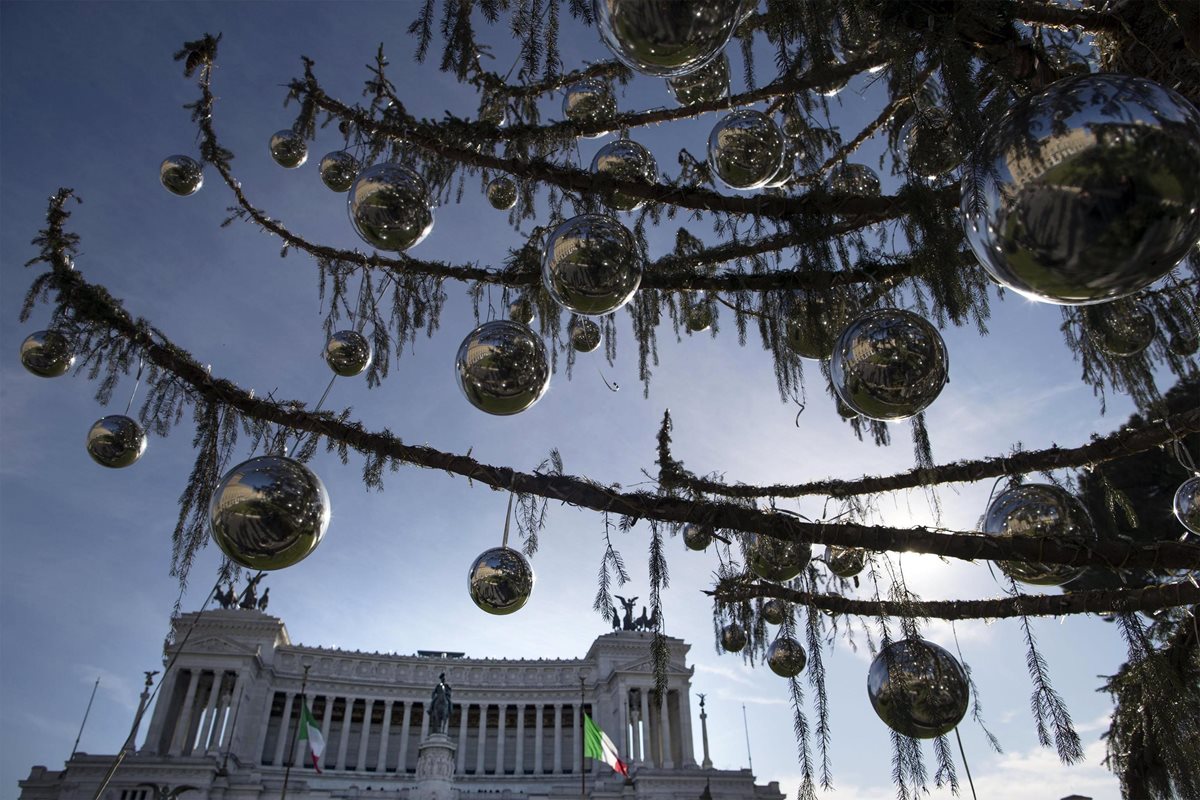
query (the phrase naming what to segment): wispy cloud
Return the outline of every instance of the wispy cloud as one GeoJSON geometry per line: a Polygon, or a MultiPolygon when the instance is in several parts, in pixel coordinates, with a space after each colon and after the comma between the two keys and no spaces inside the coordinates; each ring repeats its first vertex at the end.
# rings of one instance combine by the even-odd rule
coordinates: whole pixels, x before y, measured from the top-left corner
{"type": "Polygon", "coordinates": [[[127,678],[102,667],[95,666],[90,664],[79,664],[75,666],[75,671],[81,683],[92,685],[98,676],[100,680],[98,692],[103,694],[111,701],[131,711],[136,712],[139,691],[139,687],[127,678]]]}

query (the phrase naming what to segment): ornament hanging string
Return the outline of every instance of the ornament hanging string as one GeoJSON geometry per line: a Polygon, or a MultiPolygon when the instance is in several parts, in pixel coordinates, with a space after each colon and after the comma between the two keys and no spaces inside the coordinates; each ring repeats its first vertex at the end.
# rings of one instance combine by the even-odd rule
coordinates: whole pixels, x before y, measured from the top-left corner
{"type": "Polygon", "coordinates": [[[512,509],[514,493],[510,490],[510,495],[508,501],[505,523],[502,540],[502,547],[507,549],[509,536],[512,509]]]}
{"type": "Polygon", "coordinates": [[[128,416],[133,402],[141,382],[144,366],[144,358],[140,357],[138,370],[133,388],[130,395],[124,415],[128,416]]]}
{"type": "Polygon", "coordinates": [[[969,767],[960,735],[957,726],[954,729],[964,767],[966,772],[973,799],[978,800],[969,767]]]}

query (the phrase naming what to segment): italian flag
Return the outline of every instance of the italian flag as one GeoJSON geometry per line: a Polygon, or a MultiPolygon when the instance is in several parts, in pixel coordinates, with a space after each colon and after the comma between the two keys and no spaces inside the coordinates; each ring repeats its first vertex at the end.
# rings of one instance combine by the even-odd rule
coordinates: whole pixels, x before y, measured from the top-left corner
{"type": "Polygon", "coordinates": [[[604,762],[609,765],[617,772],[626,777],[629,775],[628,766],[619,758],[617,749],[613,742],[594,722],[589,715],[584,714],[584,750],[587,757],[604,762]]]}
{"type": "Polygon", "coordinates": [[[325,748],[325,740],[315,719],[308,708],[306,700],[302,698],[302,703],[299,733],[299,740],[307,741],[311,752],[313,768],[320,774],[318,762],[325,748]]]}

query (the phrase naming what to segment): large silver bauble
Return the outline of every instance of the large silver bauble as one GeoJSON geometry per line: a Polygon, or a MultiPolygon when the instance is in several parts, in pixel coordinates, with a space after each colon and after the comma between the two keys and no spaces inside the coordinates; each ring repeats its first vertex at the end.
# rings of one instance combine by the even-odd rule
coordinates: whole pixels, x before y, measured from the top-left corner
{"type": "Polygon", "coordinates": [[[960,164],[963,157],[963,151],[959,145],[947,114],[941,109],[934,107],[919,117],[914,116],[907,124],[901,136],[908,166],[913,173],[929,182],[935,182],[960,164]]]}
{"type": "Polygon", "coordinates": [[[256,570],[273,570],[288,567],[304,559],[318,546],[328,527],[331,514],[330,498],[322,482],[305,464],[283,456],[260,456],[248,460],[231,469],[216,487],[209,504],[210,531],[217,545],[230,560],[241,566],[256,570]]]}
{"type": "Polygon", "coordinates": [[[179,196],[188,196],[197,192],[203,185],[202,165],[194,159],[185,155],[172,155],[165,159],[160,166],[160,181],[165,188],[172,193],[179,196]]]}
{"type": "Polygon", "coordinates": [[[509,415],[518,413],[532,406],[548,389],[550,374],[546,350],[540,338],[528,326],[509,320],[493,320],[480,325],[463,340],[456,357],[456,373],[460,387],[469,402],[478,409],[494,415],[509,415]]]}
{"type": "Polygon", "coordinates": [[[755,575],[767,581],[782,582],[795,578],[808,564],[811,559],[811,544],[784,540],[759,534],[747,534],[745,542],[745,551],[748,567],[755,575]]]}
{"type": "Polygon", "coordinates": [[[741,190],[760,188],[772,180],[782,169],[787,150],[782,132],[774,121],[759,111],[743,110],[731,113],[722,118],[711,131],[708,142],[708,162],[715,175],[731,188],[741,190]]]}
{"type": "Polygon", "coordinates": [[[269,143],[270,154],[277,164],[288,169],[298,168],[306,162],[308,155],[306,141],[300,135],[289,129],[284,129],[277,132],[271,136],[269,143]]]}
{"type": "Polygon", "coordinates": [[[147,437],[141,426],[133,419],[124,415],[110,415],[102,418],[92,425],[87,435],[86,442],[87,452],[96,463],[109,468],[120,468],[127,467],[137,462],[145,451],[147,444],[147,437]]]}
{"type": "Polygon", "coordinates": [[[686,549],[696,551],[703,551],[710,545],[713,537],[713,530],[710,526],[687,523],[681,532],[686,549]]]}
{"type": "Polygon", "coordinates": [[[594,8],[602,40],[622,63],[643,74],[660,77],[674,77],[686,74],[700,68],[721,53],[741,18],[741,0],[692,0],[686,3],[675,0],[594,0],[594,8]]]}
{"type": "Polygon", "coordinates": [[[866,313],[847,326],[836,341],[831,362],[831,377],[835,391],[847,405],[863,416],[880,421],[904,420],[921,412],[935,400],[948,380],[948,356],[941,336],[934,326],[916,314],[900,309],[877,309],[866,313]]]}
{"type": "Polygon", "coordinates": [[[373,349],[368,339],[356,330],[344,330],[334,333],[328,340],[324,350],[324,357],[331,370],[337,375],[343,377],[354,377],[366,370],[372,361],[373,349]]]}
{"type": "Polygon", "coordinates": [[[792,678],[800,674],[803,670],[807,661],[807,655],[800,643],[793,638],[785,636],[779,636],[769,647],[766,656],[766,661],[770,669],[776,674],[782,677],[792,678]]]}
{"type": "Polygon", "coordinates": [[[680,106],[686,107],[702,103],[714,102],[728,97],[730,92],[729,62],[727,57],[723,52],[700,68],[674,78],[667,78],[666,82],[670,92],[680,106]]]}
{"type": "Polygon", "coordinates": [[[736,623],[731,623],[723,627],[721,634],[721,644],[723,649],[727,652],[735,653],[740,651],[747,645],[747,638],[741,626],[736,623]]]}
{"type": "MultiPolygon", "coordinates": [[[[652,154],[640,144],[628,139],[621,139],[605,145],[597,151],[591,163],[592,172],[606,175],[620,180],[643,183],[651,185],[657,181],[657,164],[652,154]]],[[[616,210],[625,211],[633,211],[639,209],[644,203],[644,199],[619,191],[606,193],[605,203],[616,210]]]]}
{"type": "Polygon", "coordinates": [[[761,616],[768,624],[777,625],[782,625],[789,614],[789,609],[787,603],[777,598],[770,598],[764,602],[761,608],[761,616]]]}
{"type": "Polygon", "coordinates": [[[1168,349],[1177,356],[1184,357],[1188,357],[1194,355],[1200,347],[1200,335],[1194,330],[1186,329],[1178,332],[1171,337],[1168,343],[1168,349]]]}
{"type": "Polygon", "coordinates": [[[331,190],[335,192],[348,192],[358,174],[360,165],[357,159],[350,153],[346,151],[334,151],[325,155],[321,160],[319,166],[319,172],[322,182],[331,190]]]}
{"type": "Polygon", "coordinates": [[[509,319],[527,326],[531,326],[536,316],[534,304],[530,298],[524,294],[515,299],[509,304],[508,313],[509,319]]]}
{"type": "Polygon", "coordinates": [[[868,693],[872,706],[882,721],[898,733],[915,738],[928,739],[943,735],[954,729],[964,717],[968,708],[970,692],[966,673],[957,660],[942,647],[922,639],[910,639],[891,643],[876,656],[870,668],[868,679],[868,693]]]}
{"type": "Polygon", "coordinates": [[[689,332],[698,333],[708,330],[711,326],[713,321],[713,308],[706,302],[700,302],[688,309],[685,315],[685,326],[689,332]]]}
{"type": "Polygon", "coordinates": [[[1174,496],[1173,507],[1174,514],[1181,524],[1191,533],[1200,535],[1200,476],[1193,476],[1180,485],[1174,496]]]}
{"type": "Polygon", "coordinates": [[[627,228],[611,217],[597,214],[583,214],[561,222],[547,238],[543,253],[542,270],[543,283],[556,302],[577,314],[596,316],[608,314],[624,306],[635,294],[641,282],[643,264],[633,236],[627,228]]]}
{"type": "Polygon", "coordinates": [[[506,547],[495,547],[485,551],[475,559],[468,572],[468,588],[471,599],[481,610],[494,615],[505,615],[513,613],[526,605],[534,586],[535,577],[531,566],[523,554],[516,550],[506,547]]]}
{"type": "Polygon", "coordinates": [[[1200,239],[1200,113],[1176,92],[1145,79],[1107,73],[1068,78],[1054,83],[1042,93],[1019,100],[987,134],[980,159],[969,168],[962,181],[962,216],[965,235],[980,264],[1000,283],[1034,300],[1070,305],[1097,303],[1136,293],[1169,272],[1200,239]],[[982,185],[977,205],[973,185],[982,185]]]}
{"type": "Polygon", "coordinates": [[[814,293],[798,293],[790,300],[785,317],[785,341],[789,348],[802,357],[818,360],[831,358],[837,338],[851,320],[855,304],[846,296],[835,292],[831,295],[814,293]]]}
{"type": "MultiPolygon", "coordinates": [[[[580,125],[585,125],[610,120],[616,113],[616,102],[609,84],[599,78],[588,78],[567,87],[563,100],[563,115],[570,121],[580,125]]],[[[597,138],[605,134],[601,131],[585,135],[585,138],[597,138]]]]}
{"type": "Polygon", "coordinates": [[[55,330],[41,330],[31,334],[24,339],[20,348],[20,361],[27,371],[37,376],[47,378],[63,376],[73,366],[75,359],[74,348],[66,336],[55,330]]]}
{"type": "Polygon", "coordinates": [[[1110,356],[1125,357],[1135,355],[1145,350],[1151,344],[1157,330],[1156,320],[1148,308],[1142,303],[1126,299],[1088,306],[1084,311],[1085,327],[1089,337],[1096,347],[1110,356]]]}
{"type": "MultiPolygon", "coordinates": [[[[1052,484],[1025,484],[1012,487],[1002,492],[993,499],[986,512],[982,527],[984,533],[996,536],[1025,537],[1043,536],[1070,541],[1086,541],[1095,539],[1093,523],[1081,502],[1067,491],[1052,484]]],[[[1000,570],[1014,579],[1028,584],[1059,586],[1079,576],[1081,568],[1064,565],[1009,561],[997,563],[1000,570]]]]}
{"type": "Polygon", "coordinates": [[[572,320],[569,331],[571,346],[578,352],[588,353],[597,349],[601,342],[602,336],[600,327],[596,322],[585,318],[577,318],[572,320]]]}
{"type": "Polygon", "coordinates": [[[498,210],[509,210],[515,206],[517,199],[517,187],[514,181],[506,176],[500,176],[491,180],[486,189],[486,196],[492,207],[498,210]]]}
{"type": "Polygon", "coordinates": [[[362,170],[349,190],[348,207],[350,218],[359,236],[370,245],[380,250],[399,252],[409,249],[422,241],[431,231],[434,224],[427,185],[419,175],[407,167],[394,163],[382,163],[362,170]]]}
{"type": "Polygon", "coordinates": [[[850,578],[856,576],[864,569],[866,554],[864,550],[858,548],[827,545],[825,551],[824,560],[831,573],[842,578],[850,578]]]}
{"type": "Polygon", "coordinates": [[[873,169],[862,164],[852,163],[842,163],[832,167],[826,178],[826,189],[835,194],[870,196],[879,196],[881,192],[881,186],[879,178],[873,169]]]}

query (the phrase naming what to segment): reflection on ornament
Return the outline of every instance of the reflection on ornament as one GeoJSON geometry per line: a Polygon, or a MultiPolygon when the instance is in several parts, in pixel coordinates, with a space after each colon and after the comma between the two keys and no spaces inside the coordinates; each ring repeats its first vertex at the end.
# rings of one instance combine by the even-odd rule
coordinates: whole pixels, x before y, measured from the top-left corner
{"type": "Polygon", "coordinates": [[[88,453],[96,463],[109,468],[121,468],[130,466],[139,460],[147,447],[147,439],[144,431],[138,423],[130,417],[122,415],[110,415],[102,418],[92,425],[86,437],[86,448],[88,453]]]}
{"type": "Polygon", "coordinates": [[[1150,345],[1157,330],[1157,324],[1153,315],[1145,305],[1139,302],[1125,299],[1089,306],[1084,310],[1085,328],[1096,347],[1110,356],[1127,357],[1141,353],[1150,345]]]}
{"type": "Polygon", "coordinates": [[[327,154],[321,159],[319,166],[319,174],[324,184],[331,190],[335,192],[345,192],[349,190],[358,174],[360,164],[352,154],[346,151],[335,151],[327,154]]]}
{"type": "MultiPolygon", "coordinates": [[[[984,533],[995,536],[1024,537],[1044,537],[1079,542],[1095,539],[1095,531],[1090,517],[1081,502],[1065,490],[1052,484],[1024,484],[1009,488],[995,497],[987,509],[982,528],[984,533]]],[[[1059,586],[1079,576],[1081,568],[1064,565],[1009,561],[998,563],[999,568],[1009,577],[1027,584],[1059,586]]]]}
{"type": "Polygon", "coordinates": [[[172,193],[179,196],[189,196],[198,191],[203,185],[202,165],[197,161],[185,155],[172,155],[165,159],[160,166],[160,181],[165,188],[172,193]]]}
{"type": "Polygon", "coordinates": [[[304,140],[300,135],[289,129],[278,131],[271,136],[269,144],[270,153],[275,162],[281,166],[290,169],[297,168],[303,165],[307,159],[307,146],[304,140]]]}
{"type": "Polygon", "coordinates": [[[861,548],[841,547],[826,545],[824,560],[831,573],[842,578],[850,578],[856,576],[864,569],[866,553],[861,548]]]}
{"type": "Polygon", "coordinates": [[[411,169],[395,163],[381,163],[363,170],[355,180],[349,191],[348,206],[350,218],[359,236],[370,245],[380,250],[402,252],[420,243],[432,230],[434,221],[429,202],[429,194],[425,181],[411,169]]]}
{"type": "Polygon", "coordinates": [[[877,309],[860,316],[842,332],[835,345],[831,362],[831,377],[838,396],[851,408],[863,416],[880,421],[895,421],[909,418],[927,408],[941,392],[948,379],[948,356],[941,336],[931,324],[911,312],[897,309],[877,309]]]}
{"type": "Polygon", "coordinates": [[[532,325],[535,315],[535,308],[533,303],[529,297],[522,295],[514,300],[509,304],[508,313],[509,319],[524,325],[532,325]]]}
{"type": "Polygon", "coordinates": [[[711,327],[713,320],[713,311],[711,306],[706,302],[701,302],[687,309],[685,317],[685,325],[688,331],[694,333],[702,332],[707,330],[711,327]]]}
{"type": "Polygon", "coordinates": [[[33,333],[26,337],[20,346],[20,359],[22,364],[30,374],[45,378],[58,377],[64,375],[74,365],[75,355],[71,342],[61,333],[55,330],[41,330],[33,333]]]}
{"type": "Polygon", "coordinates": [[[495,547],[485,551],[475,559],[468,573],[468,587],[471,600],[482,610],[493,615],[505,615],[513,613],[523,607],[528,600],[534,585],[534,575],[531,565],[522,553],[507,547],[495,547]]]}
{"type": "Polygon", "coordinates": [[[795,578],[808,564],[811,558],[811,545],[807,543],[790,541],[759,534],[748,534],[745,539],[745,553],[749,569],[757,576],[767,581],[782,582],[795,578]]]}
{"type": "Polygon", "coordinates": [[[470,403],[478,409],[494,415],[511,415],[530,408],[548,389],[550,375],[546,350],[540,338],[527,326],[510,320],[494,320],[480,325],[462,341],[456,359],[456,373],[460,387],[470,403]]]}
{"type": "Polygon", "coordinates": [[[856,418],[859,416],[857,412],[845,404],[840,397],[835,397],[835,407],[837,412],[840,417],[847,420],[856,418]]]}
{"type": "Polygon", "coordinates": [[[824,360],[830,358],[839,335],[849,322],[855,305],[848,296],[835,291],[831,294],[811,292],[798,292],[790,299],[785,314],[785,341],[789,348],[802,357],[818,360],[824,360]]]}
{"type": "Polygon", "coordinates": [[[590,319],[578,317],[572,320],[569,330],[571,345],[576,351],[586,353],[596,350],[601,342],[601,331],[599,325],[590,319]]]}
{"type": "Polygon", "coordinates": [[[721,632],[721,644],[723,649],[727,652],[735,653],[741,651],[745,646],[747,642],[746,636],[740,625],[736,623],[731,623],[723,628],[721,632]]]}
{"type": "Polygon", "coordinates": [[[713,127],[708,140],[708,162],[714,173],[730,188],[744,190],[760,188],[773,179],[783,167],[786,150],[783,134],[773,120],[758,111],[744,110],[728,114],[713,127]]]}
{"type": "Polygon", "coordinates": [[[1189,531],[1194,534],[1200,534],[1200,476],[1193,476],[1183,483],[1175,493],[1173,504],[1174,514],[1181,524],[1189,531]]]}
{"type": "MultiPolygon", "coordinates": [[[[616,102],[609,85],[604,81],[597,78],[588,78],[571,85],[566,90],[563,101],[563,114],[569,120],[579,125],[584,125],[606,121],[616,115],[616,102]]],[[[596,138],[603,136],[605,131],[588,134],[583,138],[596,138]]]]}
{"type": "Polygon", "coordinates": [[[1171,270],[1200,238],[1200,113],[1176,92],[1143,78],[1106,73],[1063,79],[1036,95],[1019,100],[987,135],[980,160],[971,163],[961,183],[963,230],[979,262],[999,283],[1035,300],[1070,305],[1098,303],[1138,292],[1171,270]],[[978,196],[971,189],[981,184],[978,196]]]}
{"type": "Polygon", "coordinates": [[[881,192],[881,185],[877,174],[871,168],[861,164],[843,162],[831,168],[826,178],[826,187],[831,193],[838,194],[869,196],[879,196],[881,192]]]}
{"type": "Polygon", "coordinates": [[[633,236],[627,228],[613,218],[597,214],[584,214],[561,222],[547,238],[543,254],[542,273],[544,286],[558,304],[578,314],[596,316],[608,314],[624,306],[635,294],[641,282],[643,264],[633,236]]]}
{"type": "Polygon", "coordinates": [[[501,95],[487,95],[484,98],[480,108],[479,117],[478,121],[502,127],[507,123],[507,112],[505,100],[501,95]]]}
{"type": "Polygon", "coordinates": [[[318,546],[328,527],[331,514],[329,497],[321,480],[301,462],[282,456],[259,456],[237,465],[226,474],[213,492],[209,506],[210,529],[213,539],[225,555],[236,564],[253,570],[273,570],[288,567],[304,559],[318,546]]]}
{"type": "Polygon", "coordinates": [[[1045,49],[1046,59],[1058,77],[1064,78],[1090,74],[1091,70],[1088,58],[1083,54],[1066,45],[1053,45],[1045,49]]]}
{"type": "Polygon", "coordinates": [[[953,730],[966,714],[969,701],[969,686],[965,670],[950,653],[936,644],[920,639],[910,639],[891,643],[873,659],[868,678],[868,692],[871,703],[878,716],[892,729],[906,736],[924,739],[934,738],[953,730]]]}
{"type": "Polygon", "coordinates": [[[1181,330],[1171,337],[1168,344],[1168,349],[1177,356],[1186,357],[1194,355],[1200,347],[1200,337],[1195,330],[1181,330]]]}
{"type": "Polygon", "coordinates": [[[768,649],[766,657],[767,664],[774,673],[782,677],[791,678],[800,674],[806,665],[807,657],[805,651],[798,641],[790,637],[780,636],[772,643],[768,649]]]}
{"type": "Polygon", "coordinates": [[[674,0],[594,0],[594,9],[602,40],[620,61],[631,68],[646,75],[669,78],[687,74],[702,67],[723,51],[741,17],[741,0],[691,0],[685,3],[674,0]]]}
{"type": "MultiPolygon", "coordinates": [[[[627,139],[620,139],[604,146],[597,151],[591,163],[591,171],[597,174],[604,174],[623,181],[638,182],[652,185],[656,182],[657,164],[651,153],[637,142],[627,139]]],[[[616,210],[625,211],[633,211],[639,209],[644,203],[644,199],[619,191],[606,193],[605,203],[616,210]]]]}
{"type": "Polygon", "coordinates": [[[487,198],[492,207],[498,210],[509,210],[515,206],[517,199],[517,187],[514,181],[506,176],[501,176],[492,180],[488,185],[486,191],[487,198]]]}
{"type": "Polygon", "coordinates": [[[337,375],[343,377],[354,377],[365,371],[372,361],[373,349],[369,341],[360,333],[354,330],[345,330],[334,333],[328,340],[324,352],[324,357],[331,370],[337,375]]]}
{"type": "Polygon", "coordinates": [[[789,614],[789,609],[787,604],[782,600],[775,598],[771,598],[764,602],[761,608],[761,616],[768,624],[777,625],[781,625],[789,614]]]}
{"type": "Polygon", "coordinates": [[[962,161],[963,153],[947,113],[940,108],[934,108],[910,119],[901,135],[907,164],[911,172],[930,182],[935,182],[957,167],[962,161]]]}
{"type": "Polygon", "coordinates": [[[703,551],[710,545],[713,537],[713,531],[711,527],[689,523],[684,526],[682,533],[685,546],[687,549],[695,551],[703,551]]]}
{"type": "Polygon", "coordinates": [[[667,78],[666,82],[670,92],[678,104],[684,107],[721,100],[729,96],[730,90],[729,64],[727,56],[723,52],[700,68],[674,78],[667,78]]]}

